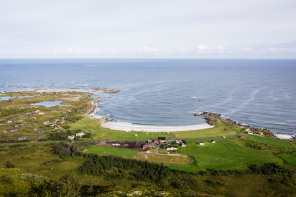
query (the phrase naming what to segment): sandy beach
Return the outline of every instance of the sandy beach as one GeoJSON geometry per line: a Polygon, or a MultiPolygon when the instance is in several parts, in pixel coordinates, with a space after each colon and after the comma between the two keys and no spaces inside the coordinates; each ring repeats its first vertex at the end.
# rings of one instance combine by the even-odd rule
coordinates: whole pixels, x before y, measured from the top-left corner
{"type": "Polygon", "coordinates": [[[212,128],[214,127],[208,124],[193,125],[183,126],[156,126],[142,125],[138,125],[130,123],[122,122],[116,122],[110,121],[112,122],[106,122],[101,124],[101,126],[105,128],[109,128],[115,130],[120,130],[129,132],[130,131],[135,131],[154,132],[166,132],[183,131],[198,130],[210,128],[212,128]]]}

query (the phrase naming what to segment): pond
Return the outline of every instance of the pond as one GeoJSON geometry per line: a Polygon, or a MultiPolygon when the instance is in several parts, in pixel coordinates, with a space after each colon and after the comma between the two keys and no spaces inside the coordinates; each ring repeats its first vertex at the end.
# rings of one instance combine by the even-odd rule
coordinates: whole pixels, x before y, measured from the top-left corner
{"type": "Polygon", "coordinates": [[[31,105],[42,105],[46,107],[62,106],[72,106],[70,105],[60,104],[64,101],[56,100],[58,101],[44,101],[36,103],[32,103],[31,105]]]}

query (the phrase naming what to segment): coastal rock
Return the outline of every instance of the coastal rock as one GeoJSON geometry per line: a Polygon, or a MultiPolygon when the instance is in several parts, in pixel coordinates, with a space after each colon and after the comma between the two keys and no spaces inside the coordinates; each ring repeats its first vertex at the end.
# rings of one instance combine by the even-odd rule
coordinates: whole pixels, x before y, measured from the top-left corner
{"type": "Polygon", "coordinates": [[[117,89],[110,89],[108,90],[104,90],[104,93],[117,93],[121,91],[117,89]]]}
{"type": "Polygon", "coordinates": [[[245,130],[253,131],[256,134],[264,135],[267,136],[276,137],[274,133],[268,129],[264,128],[254,128],[248,125],[244,125],[237,122],[233,120],[226,118],[222,118],[222,114],[210,112],[203,112],[199,113],[195,113],[194,116],[202,116],[206,121],[209,125],[214,125],[214,123],[219,122],[223,122],[229,125],[239,127],[243,130],[241,131],[242,133],[244,129],[245,130]]]}
{"type": "Polygon", "coordinates": [[[111,118],[107,117],[103,117],[100,119],[101,123],[102,124],[103,124],[107,122],[111,122],[113,120],[111,118]]]}

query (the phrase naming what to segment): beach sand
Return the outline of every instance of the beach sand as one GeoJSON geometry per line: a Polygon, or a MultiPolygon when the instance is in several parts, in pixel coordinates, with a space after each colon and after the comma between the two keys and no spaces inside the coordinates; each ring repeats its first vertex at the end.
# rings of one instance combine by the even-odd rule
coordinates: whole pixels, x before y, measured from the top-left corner
{"type": "Polygon", "coordinates": [[[183,131],[198,130],[210,128],[212,128],[214,127],[208,124],[193,125],[183,126],[155,126],[143,125],[139,125],[123,122],[116,122],[110,121],[112,122],[106,122],[101,124],[101,126],[105,128],[109,128],[115,130],[120,130],[129,132],[130,131],[135,131],[154,132],[166,132],[183,131]]]}

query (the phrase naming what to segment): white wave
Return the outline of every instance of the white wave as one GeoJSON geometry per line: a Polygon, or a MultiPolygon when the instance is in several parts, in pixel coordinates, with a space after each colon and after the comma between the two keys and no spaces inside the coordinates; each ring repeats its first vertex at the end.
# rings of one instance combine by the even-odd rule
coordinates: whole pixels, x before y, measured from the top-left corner
{"type": "Polygon", "coordinates": [[[238,106],[229,112],[227,113],[224,114],[227,115],[233,114],[240,111],[245,107],[250,104],[254,99],[255,101],[255,97],[260,91],[260,89],[257,89],[251,93],[249,99],[245,100],[242,104],[238,106]]]}
{"type": "Polygon", "coordinates": [[[275,134],[276,136],[277,137],[281,139],[292,139],[293,135],[281,134],[275,134]]]}
{"type": "Polygon", "coordinates": [[[138,125],[126,122],[118,122],[110,121],[112,122],[107,122],[100,125],[105,128],[109,128],[115,130],[120,130],[129,132],[130,131],[135,131],[154,132],[166,132],[183,131],[198,130],[203,129],[212,128],[214,127],[208,124],[193,125],[181,126],[162,126],[142,125],[138,125]]]}

